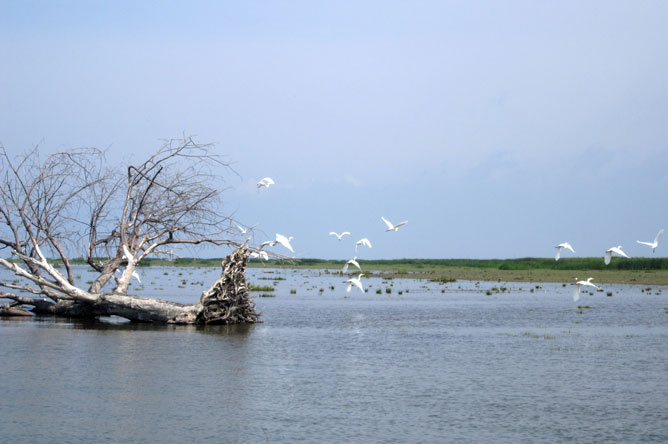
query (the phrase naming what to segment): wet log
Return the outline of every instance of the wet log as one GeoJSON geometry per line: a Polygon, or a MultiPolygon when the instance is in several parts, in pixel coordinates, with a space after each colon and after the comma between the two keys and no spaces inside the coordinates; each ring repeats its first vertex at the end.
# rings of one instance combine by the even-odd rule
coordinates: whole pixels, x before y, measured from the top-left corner
{"type": "Polygon", "coordinates": [[[29,317],[34,315],[29,312],[24,310],[16,307],[4,306],[0,306],[0,316],[5,317],[29,317]]]}
{"type": "Polygon", "coordinates": [[[32,311],[36,313],[81,318],[90,318],[115,315],[137,322],[170,323],[175,324],[233,324],[258,322],[259,316],[255,310],[255,305],[251,298],[245,275],[247,261],[250,252],[246,246],[242,246],[223,259],[221,274],[208,291],[204,291],[198,304],[184,304],[152,298],[144,298],[126,294],[116,293],[101,294],[92,302],[79,300],[65,299],[59,300],[54,304],[35,305],[32,311]]]}

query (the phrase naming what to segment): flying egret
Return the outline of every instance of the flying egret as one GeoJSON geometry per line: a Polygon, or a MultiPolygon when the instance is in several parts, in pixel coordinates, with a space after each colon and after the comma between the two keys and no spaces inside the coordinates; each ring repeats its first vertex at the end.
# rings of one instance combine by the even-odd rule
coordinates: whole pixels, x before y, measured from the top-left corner
{"type": "Polygon", "coordinates": [[[332,231],[332,232],[329,233],[329,235],[333,235],[337,237],[340,242],[342,238],[342,237],[346,235],[350,235],[351,233],[346,231],[341,233],[342,234],[337,234],[337,233],[332,231]]]}
{"type": "Polygon", "coordinates": [[[357,257],[355,256],[354,258],[346,262],[346,263],[343,268],[342,273],[346,273],[350,264],[356,267],[361,271],[362,271],[360,266],[358,262],[356,261],[357,257]]]}
{"type": "Polygon", "coordinates": [[[607,265],[611,262],[612,254],[615,253],[621,256],[628,258],[630,258],[629,256],[625,254],[622,250],[622,246],[620,245],[616,247],[612,247],[606,251],[604,259],[605,264],[607,265]]]}
{"type": "Polygon", "coordinates": [[[296,239],[293,237],[289,237],[289,238],[283,235],[277,233],[276,236],[276,242],[279,243],[293,253],[294,253],[294,251],[290,243],[290,241],[296,239]]]}
{"type": "Polygon", "coordinates": [[[596,284],[591,283],[592,277],[591,277],[586,280],[587,281],[582,280],[578,281],[576,277],[576,287],[573,294],[573,298],[574,302],[578,302],[580,295],[580,290],[582,286],[589,286],[593,287],[597,289],[601,288],[595,285],[596,284]]]}
{"type": "MultiPolygon", "coordinates": [[[[141,284],[140,276],[136,270],[133,270],[132,274],[131,276],[133,277],[141,284]]],[[[125,268],[123,268],[121,272],[118,268],[116,271],[116,273],[121,273],[121,276],[124,272],[125,268]]]]}
{"type": "Polygon", "coordinates": [[[560,258],[562,248],[564,248],[568,249],[574,253],[576,253],[575,252],[571,245],[567,242],[563,242],[555,247],[557,249],[555,259],[557,262],[560,258]]]}
{"type": "Polygon", "coordinates": [[[249,256],[251,258],[260,258],[265,260],[265,261],[269,259],[268,253],[265,251],[261,251],[257,252],[251,252],[249,256]]]}
{"type": "Polygon", "coordinates": [[[665,229],[661,229],[656,236],[653,242],[649,242],[637,241],[637,243],[646,245],[651,247],[653,252],[655,252],[656,247],[657,249],[659,239],[662,235],[665,229]]]}
{"type": "Polygon", "coordinates": [[[250,231],[254,228],[257,227],[258,224],[256,224],[245,229],[240,226],[241,225],[235,224],[242,236],[244,236],[250,231]]]}
{"type": "Polygon", "coordinates": [[[407,220],[394,225],[389,221],[383,217],[381,215],[381,218],[388,228],[386,231],[398,231],[398,228],[406,224],[407,224],[407,220]]]}
{"type": "Polygon", "coordinates": [[[262,179],[256,184],[257,186],[258,191],[263,187],[269,188],[269,186],[275,184],[274,180],[273,179],[269,177],[266,177],[262,179]]]}
{"type": "Polygon", "coordinates": [[[355,251],[357,251],[357,247],[361,245],[364,246],[368,246],[366,247],[372,248],[372,246],[370,242],[367,238],[363,238],[356,242],[355,247],[355,251]]]}
{"type": "Polygon", "coordinates": [[[346,291],[350,292],[353,285],[357,286],[363,293],[365,292],[362,284],[360,280],[363,275],[365,274],[361,273],[357,278],[353,278],[349,279],[346,281],[348,285],[346,291]]]}

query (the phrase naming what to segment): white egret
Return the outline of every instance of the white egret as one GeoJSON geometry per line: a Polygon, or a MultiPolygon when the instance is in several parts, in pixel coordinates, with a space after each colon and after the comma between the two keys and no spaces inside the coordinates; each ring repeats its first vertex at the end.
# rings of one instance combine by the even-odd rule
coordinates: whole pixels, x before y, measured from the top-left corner
{"type": "MultiPolygon", "coordinates": [[[[132,274],[131,276],[133,277],[141,284],[140,276],[136,270],[133,270],[132,274]]],[[[117,268],[116,273],[120,273],[122,275],[124,272],[125,268],[122,268],[123,272],[118,269],[117,268]]]]}
{"type": "Polygon", "coordinates": [[[245,229],[240,226],[241,225],[235,224],[242,236],[244,236],[250,231],[254,228],[258,226],[258,224],[256,224],[245,229]]]}
{"type": "Polygon", "coordinates": [[[595,285],[596,284],[591,283],[592,277],[591,277],[586,280],[587,281],[582,280],[578,282],[576,277],[576,287],[573,294],[573,298],[574,302],[578,302],[580,295],[580,290],[582,286],[589,286],[593,287],[597,289],[601,288],[595,285]]]}
{"type": "Polygon", "coordinates": [[[287,237],[283,235],[277,233],[274,241],[266,241],[260,244],[259,249],[261,249],[267,246],[274,246],[279,243],[289,250],[294,253],[294,251],[289,241],[296,239],[293,237],[287,237]]]}
{"type": "Polygon", "coordinates": [[[269,188],[269,186],[275,184],[274,180],[273,179],[269,177],[266,177],[262,179],[256,184],[257,186],[258,191],[263,187],[269,188]]]}
{"type": "Polygon", "coordinates": [[[368,248],[372,248],[372,246],[370,242],[367,238],[363,238],[356,242],[355,247],[355,251],[357,251],[357,247],[361,245],[363,246],[367,246],[368,248]]]}
{"type": "Polygon", "coordinates": [[[341,233],[342,234],[337,234],[337,233],[332,231],[332,232],[329,233],[329,235],[333,235],[337,237],[340,242],[342,238],[342,237],[346,235],[350,235],[351,233],[346,231],[341,233]]]}
{"type": "Polygon", "coordinates": [[[269,259],[268,253],[265,251],[261,251],[257,252],[251,252],[249,256],[252,258],[260,258],[265,260],[265,261],[269,259]]]}
{"type": "Polygon", "coordinates": [[[568,249],[574,253],[575,253],[574,249],[572,247],[568,242],[565,242],[560,244],[555,247],[557,249],[555,259],[557,262],[560,258],[562,248],[564,248],[568,249]]]}
{"type": "Polygon", "coordinates": [[[631,258],[629,256],[625,254],[622,250],[622,246],[620,245],[616,247],[612,247],[606,251],[604,258],[604,261],[607,266],[611,261],[612,255],[614,253],[627,258],[631,258]]]}
{"type": "Polygon", "coordinates": [[[361,271],[362,271],[360,266],[358,262],[356,261],[357,257],[355,256],[354,258],[346,262],[346,263],[343,268],[342,272],[345,273],[347,272],[349,265],[352,265],[356,267],[361,271]]]}
{"type": "Polygon", "coordinates": [[[652,251],[655,252],[655,250],[658,246],[658,242],[664,231],[664,229],[661,229],[656,236],[653,242],[649,242],[637,241],[637,243],[646,245],[652,248],[652,251]]]}
{"type": "Polygon", "coordinates": [[[346,292],[350,292],[353,285],[357,286],[363,293],[365,292],[362,284],[360,278],[365,275],[362,273],[356,278],[352,278],[347,280],[347,287],[346,292]]]}
{"type": "Polygon", "coordinates": [[[277,233],[276,236],[276,242],[279,243],[293,253],[294,253],[294,251],[290,243],[290,241],[296,239],[293,237],[287,237],[283,235],[277,233]]]}
{"type": "Polygon", "coordinates": [[[407,220],[394,225],[389,221],[383,217],[381,215],[381,218],[388,228],[386,231],[398,231],[398,228],[406,224],[407,224],[407,220]]]}

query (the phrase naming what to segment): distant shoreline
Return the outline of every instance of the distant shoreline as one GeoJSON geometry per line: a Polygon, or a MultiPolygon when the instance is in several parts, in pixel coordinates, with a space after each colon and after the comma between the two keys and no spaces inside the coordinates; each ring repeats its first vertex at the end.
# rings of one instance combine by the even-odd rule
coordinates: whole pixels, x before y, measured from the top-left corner
{"type": "MultiPolygon", "coordinates": [[[[614,257],[611,264],[606,266],[600,256],[588,258],[563,258],[556,262],[553,258],[486,259],[416,259],[370,260],[357,259],[366,275],[387,278],[401,278],[424,279],[446,282],[455,280],[527,282],[573,282],[575,278],[582,279],[593,277],[597,283],[618,283],[652,285],[668,285],[668,258],[651,258],[643,257],[627,259],[614,257]]],[[[266,261],[251,259],[248,268],[301,268],[327,270],[329,272],[339,272],[345,264],[344,260],[300,259],[271,260],[266,261]]],[[[148,258],[141,262],[139,267],[160,266],[203,267],[219,267],[223,258],[179,258],[172,261],[163,259],[148,258]]],[[[80,259],[74,259],[73,264],[86,264],[80,259]]],[[[60,262],[54,259],[53,263],[57,268],[60,262]]]]}

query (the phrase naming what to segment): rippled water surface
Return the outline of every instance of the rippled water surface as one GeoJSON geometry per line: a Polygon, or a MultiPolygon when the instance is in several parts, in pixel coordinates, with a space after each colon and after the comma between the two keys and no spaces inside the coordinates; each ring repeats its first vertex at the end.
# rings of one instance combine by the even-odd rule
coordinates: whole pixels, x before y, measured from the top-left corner
{"type": "MultiPolygon", "coordinates": [[[[344,277],[317,271],[251,269],[248,276],[251,283],[275,287],[274,298],[255,295],[258,308],[264,312],[262,325],[221,327],[181,327],[126,324],[110,318],[103,323],[56,320],[49,317],[0,320],[0,419],[1,441],[18,443],[49,442],[444,442],[457,440],[479,442],[667,442],[668,434],[668,288],[606,284],[603,292],[582,295],[579,304],[573,302],[571,285],[485,282],[432,283],[428,281],[365,279],[369,292],[345,292],[344,277]]],[[[203,289],[218,276],[218,269],[154,268],[141,269],[143,286],[133,285],[132,293],[194,303],[203,289]]],[[[85,269],[77,270],[82,280],[87,279],[85,269]]]]}

